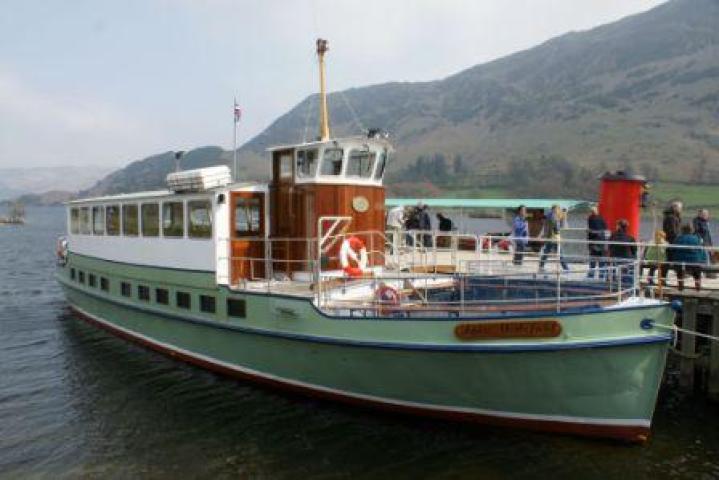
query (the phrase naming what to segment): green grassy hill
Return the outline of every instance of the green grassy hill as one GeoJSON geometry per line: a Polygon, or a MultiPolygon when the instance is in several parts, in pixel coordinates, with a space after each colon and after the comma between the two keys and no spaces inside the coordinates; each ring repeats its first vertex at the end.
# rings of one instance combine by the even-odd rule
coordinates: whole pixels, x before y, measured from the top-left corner
{"type": "MultiPolygon", "coordinates": [[[[466,70],[439,81],[416,83],[390,83],[346,90],[329,96],[331,122],[334,136],[358,133],[360,125],[388,130],[397,148],[397,161],[388,168],[390,185],[409,180],[417,184],[431,182],[438,191],[472,193],[491,187],[528,194],[558,194],[591,196],[597,174],[608,169],[629,169],[663,182],[719,183],[719,2],[715,0],[672,0],[650,11],[587,31],[566,34],[530,49],[466,70]],[[420,159],[443,157],[448,173],[439,181],[420,159]],[[461,169],[453,168],[456,157],[461,157],[461,169]]],[[[302,141],[309,121],[311,135],[317,122],[317,97],[311,95],[239,149],[245,177],[267,178],[270,168],[263,150],[272,145],[302,141]]],[[[161,185],[165,174],[173,169],[170,153],[145,159],[103,180],[93,191],[108,192],[135,190],[161,185]]],[[[212,147],[188,153],[186,167],[228,161],[231,154],[212,147]]]]}

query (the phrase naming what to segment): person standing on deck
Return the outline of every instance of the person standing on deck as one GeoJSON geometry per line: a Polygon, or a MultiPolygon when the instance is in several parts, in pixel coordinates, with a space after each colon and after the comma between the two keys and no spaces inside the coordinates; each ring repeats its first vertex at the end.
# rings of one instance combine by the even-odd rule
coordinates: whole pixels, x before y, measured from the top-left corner
{"type": "Polygon", "coordinates": [[[592,205],[590,214],[587,219],[587,231],[588,249],[590,257],[588,272],[587,274],[588,278],[594,278],[595,269],[598,271],[597,278],[602,279],[606,277],[605,267],[605,263],[603,259],[606,250],[604,242],[606,238],[606,234],[608,229],[605,221],[602,216],[598,213],[598,208],[592,205]]]}
{"type": "Polygon", "coordinates": [[[631,262],[636,259],[637,250],[636,241],[628,232],[629,222],[625,219],[619,219],[616,224],[616,229],[610,237],[609,251],[611,259],[616,268],[620,272],[623,284],[626,285],[633,283],[634,274],[631,262]]]}
{"type": "MultiPolygon", "coordinates": [[[[419,212],[419,229],[427,232],[431,232],[432,228],[431,223],[431,219],[429,214],[427,205],[421,204],[419,212]]],[[[432,246],[432,235],[429,233],[425,233],[423,236],[423,242],[424,246],[428,248],[432,246]]]]}
{"type": "MultiPolygon", "coordinates": [[[[682,206],[681,202],[674,202],[664,211],[663,226],[663,230],[666,236],[666,240],[668,244],[674,244],[676,239],[680,235],[681,221],[681,214],[682,206]]],[[[669,267],[673,268],[674,257],[675,249],[668,247],[666,251],[666,259],[669,267]]]]}
{"type": "Polygon", "coordinates": [[[543,229],[544,237],[547,239],[542,250],[539,266],[539,271],[543,272],[548,255],[555,252],[559,253],[559,260],[564,271],[569,271],[569,267],[561,253],[559,242],[561,241],[560,234],[561,228],[563,221],[562,216],[562,212],[559,205],[555,204],[546,218],[543,229]]]}
{"type": "Polygon", "coordinates": [[[701,266],[705,263],[704,251],[701,247],[701,241],[700,237],[693,233],[691,226],[685,225],[681,227],[681,233],[675,240],[675,245],[688,246],[696,246],[696,248],[681,248],[675,249],[674,256],[674,266],[677,276],[677,286],[680,291],[684,289],[684,277],[687,272],[691,274],[695,281],[695,288],[698,292],[701,288],[701,266]]]}
{"type": "MultiPolygon", "coordinates": [[[[453,223],[451,219],[439,211],[436,215],[438,222],[439,232],[451,232],[454,227],[453,223]]],[[[436,241],[438,247],[445,248],[449,247],[451,244],[452,237],[448,235],[449,236],[437,236],[436,241]]]]}
{"type": "MultiPolygon", "coordinates": [[[[706,209],[699,209],[697,217],[693,218],[692,225],[695,233],[702,241],[702,245],[706,248],[713,246],[710,227],[708,222],[709,218],[709,211],[706,209]]],[[[712,256],[711,251],[705,250],[706,265],[712,265],[712,256]]],[[[706,273],[707,278],[716,278],[716,273],[706,273]]]]}
{"type": "Polygon", "coordinates": [[[393,253],[397,252],[400,246],[400,238],[404,220],[404,207],[398,206],[389,210],[387,216],[386,225],[388,233],[391,237],[391,252],[393,253]]]}
{"type": "Polygon", "coordinates": [[[648,245],[644,253],[644,267],[648,266],[649,270],[647,279],[649,285],[654,285],[654,275],[657,269],[659,270],[659,278],[658,282],[661,286],[665,285],[666,278],[668,267],[666,264],[666,244],[665,233],[661,230],[655,230],[654,243],[648,245]]]}
{"type": "Polygon", "coordinates": [[[528,238],[529,234],[526,209],[524,205],[520,205],[514,218],[512,229],[512,239],[514,243],[514,250],[513,265],[521,265],[523,260],[523,256],[528,244],[528,238]]]}

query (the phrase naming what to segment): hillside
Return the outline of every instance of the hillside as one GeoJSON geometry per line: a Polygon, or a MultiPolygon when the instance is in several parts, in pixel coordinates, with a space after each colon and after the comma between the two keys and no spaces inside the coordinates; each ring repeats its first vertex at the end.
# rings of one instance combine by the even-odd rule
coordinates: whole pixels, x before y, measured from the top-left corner
{"type": "MultiPolygon", "coordinates": [[[[623,168],[642,172],[656,180],[719,183],[719,4],[717,0],[673,0],[650,11],[587,31],[569,33],[529,49],[434,82],[380,84],[329,95],[332,134],[358,133],[357,117],[365,127],[381,127],[389,132],[397,148],[397,160],[389,169],[390,180],[439,181],[426,166],[430,159],[449,173],[439,180],[441,189],[472,188],[483,185],[504,184],[541,193],[559,188],[569,193],[583,192],[587,182],[606,169],[623,168]],[[519,185],[512,173],[523,172],[525,177],[519,185]],[[358,116],[351,113],[347,100],[358,116]]],[[[311,95],[239,149],[245,176],[266,178],[270,169],[263,150],[268,146],[301,141],[308,119],[312,134],[317,123],[317,97],[311,95]]],[[[103,180],[93,191],[128,191],[157,185],[172,166],[170,153],[141,160],[103,180]]],[[[189,153],[186,167],[194,166],[189,158],[195,155],[197,163],[227,161],[231,153],[209,148],[189,153]]]]}

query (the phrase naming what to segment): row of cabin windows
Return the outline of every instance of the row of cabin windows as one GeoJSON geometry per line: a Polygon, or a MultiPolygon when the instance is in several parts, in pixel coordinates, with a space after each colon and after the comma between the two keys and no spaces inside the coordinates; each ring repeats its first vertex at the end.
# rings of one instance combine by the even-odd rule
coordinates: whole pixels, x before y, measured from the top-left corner
{"type": "MultiPolygon", "coordinates": [[[[227,299],[227,312],[228,316],[243,318],[246,316],[246,305],[244,300],[236,299],[227,299]]],[[[216,297],[209,295],[199,295],[199,307],[201,312],[208,313],[216,313],[216,297]]],[[[175,303],[178,308],[191,309],[191,295],[186,292],[176,291],[175,303]]],[[[156,303],[164,305],[169,305],[169,290],[162,288],[155,288],[155,299],[156,303]]],[[[137,285],[137,298],[142,301],[150,302],[151,298],[151,290],[149,286],[143,285],[137,285]]],[[[86,273],[83,271],[78,271],[74,268],[70,268],[70,280],[77,280],[80,284],[85,284],[86,280],[86,273]]],[[[122,296],[127,297],[132,297],[132,287],[130,283],[122,281],[120,285],[120,291],[122,296]]],[[[87,277],[87,285],[94,288],[97,288],[97,275],[88,272],[87,277]]],[[[109,280],[101,275],[99,284],[102,291],[109,292],[109,280]]]]}
{"type": "Polygon", "coordinates": [[[74,234],[119,236],[117,235],[152,237],[159,237],[161,232],[163,237],[174,238],[181,238],[185,236],[185,225],[187,225],[187,237],[192,238],[212,238],[212,209],[210,200],[190,200],[185,203],[176,201],[157,203],[98,205],[90,207],[72,207],[70,211],[70,231],[74,234]]]}
{"type": "MultiPolygon", "coordinates": [[[[319,164],[319,175],[324,176],[340,176],[343,172],[344,150],[339,148],[328,148],[323,151],[321,166],[319,160],[319,150],[315,149],[297,150],[296,155],[296,174],[298,178],[315,178],[319,164]]],[[[380,180],[384,173],[388,153],[385,149],[379,153],[379,161],[377,160],[378,152],[370,150],[351,149],[347,156],[346,177],[350,177],[380,180]]],[[[292,177],[291,156],[287,156],[280,159],[280,178],[292,177]]]]}

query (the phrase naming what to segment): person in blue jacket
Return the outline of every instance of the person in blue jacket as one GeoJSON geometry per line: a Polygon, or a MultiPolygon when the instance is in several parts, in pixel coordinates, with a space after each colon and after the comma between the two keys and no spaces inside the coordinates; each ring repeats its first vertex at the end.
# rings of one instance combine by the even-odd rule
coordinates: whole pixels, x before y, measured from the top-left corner
{"type": "Polygon", "coordinates": [[[691,226],[687,225],[683,225],[680,230],[680,234],[676,239],[674,243],[681,247],[674,250],[673,265],[677,275],[678,283],[678,290],[683,290],[684,286],[684,278],[686,273],[691,274],[695,281],[695,288],[698,292],[701,288],[701,278],[702,266],[706,263],[704,250],[702,247],[702,241],[699,236],[693,233],[691,226]],[[693,246],[697,248],[688,248],[693,246]]]}
{"type": "Polygon", "coordinates": [[[514,243],[514,248],[513,265],[521,265],[523,260],[523,256],[528,244],[528,240],[529,234],[526,207],[524,205],[520,205],[517,210],[517,214],[514,218],[512,228],[512,240],[514,243]]]}

